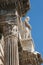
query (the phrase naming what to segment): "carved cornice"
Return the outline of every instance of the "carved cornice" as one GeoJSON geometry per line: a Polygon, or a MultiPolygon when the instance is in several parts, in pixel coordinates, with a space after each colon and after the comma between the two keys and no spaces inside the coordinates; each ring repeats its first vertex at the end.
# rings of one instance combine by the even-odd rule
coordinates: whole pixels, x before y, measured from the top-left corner
{"type": "Polygon", "coordinates": [[[2,15],[2,12],[4,14],[4,12],[7,13],[8,11],[13,11],[14,12],[15,10],[17,10],[20,16],[24,16],[26,13],[30,9],[30,1],[29,0],[2,0],[2,1],[0,1],[0,13],[2,15]],[[4,10],[4,11],[3,11],[4,10]]]}

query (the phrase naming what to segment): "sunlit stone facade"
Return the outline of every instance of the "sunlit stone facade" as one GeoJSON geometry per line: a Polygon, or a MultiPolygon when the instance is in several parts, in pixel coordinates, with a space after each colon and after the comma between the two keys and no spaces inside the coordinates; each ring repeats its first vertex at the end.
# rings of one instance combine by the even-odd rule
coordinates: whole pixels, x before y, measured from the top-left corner
{"type": "Polygon", "coordinates": [[[28,0],[0,0],[0,32],[2,36],[3,37],[0,37],[1,38],[0,41],[0,65],[41,65],[43,62],[43,60],[40,53],[36,51],[35,52],[34,43],[31,33],[31,28],[32,30],[30,23],[29,22],[30,18],[28,17],[26,17],[24,21],[22,21],[22,17],[25,16],[26,12],[30,9],[30,1],[28,0]]]}

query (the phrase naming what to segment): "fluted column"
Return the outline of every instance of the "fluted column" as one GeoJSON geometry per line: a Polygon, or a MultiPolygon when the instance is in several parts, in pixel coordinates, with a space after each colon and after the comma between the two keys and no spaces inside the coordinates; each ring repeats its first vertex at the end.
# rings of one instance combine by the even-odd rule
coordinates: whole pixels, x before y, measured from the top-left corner
{"type": "Polygon", "coordinates": [[[4,28],[4,32],[5,44],[5,52],[4,50],[5,54],[5,65],[19,65],[19,61],[18,48],[18,30],[16,30],[14,24],[13,26],[11,25],[6,25],[2,28],[4,28]],[[14,27],[14,28],[13,29],[13,27],[14,27]]]}
{"type": "Polygon", "coordinates": [[[4,65],[4,38],[2,34],[2,38],[0,40],[0,65],[4,65]]]}

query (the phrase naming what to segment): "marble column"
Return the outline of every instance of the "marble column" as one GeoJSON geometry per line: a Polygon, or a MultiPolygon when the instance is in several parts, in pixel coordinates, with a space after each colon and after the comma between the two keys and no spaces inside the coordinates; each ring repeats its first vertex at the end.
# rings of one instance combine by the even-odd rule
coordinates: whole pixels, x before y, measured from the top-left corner
{"type": "Polygon", "coordinates": [[[3,34],[0,40],[0,65],[4,65],[4,39],[3,34]]]}
{"type": "Polygon", "coordinates": [[[19,65],[19,60],[18,47],[18,32],[17,28],[16,30],[17,26],[13,25],[10,25],[8,24],[3,27],[4,33],[5,45],[5,50],[4,48],[5,52],[4,50],[5,56],[5,65],[19,65]],[[15,27],[16,27],[16,28],[15,28],[15,27]]]}

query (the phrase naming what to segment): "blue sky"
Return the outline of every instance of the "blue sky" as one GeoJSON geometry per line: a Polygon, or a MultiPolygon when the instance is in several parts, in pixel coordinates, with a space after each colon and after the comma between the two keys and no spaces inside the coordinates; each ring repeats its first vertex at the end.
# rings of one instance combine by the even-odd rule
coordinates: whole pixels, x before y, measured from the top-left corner
{"type": "Polygon", "coordinates": [[[42,57],[43,55],[43,0],[30,0],[30,2],[31,6],[30,11],[27,12],[27,16],[31,17],[30,18],[30,23],[32,27],[32,36],[34,40],[35,46],[35,50],[36,50],[41,53],[42,57]]]}

